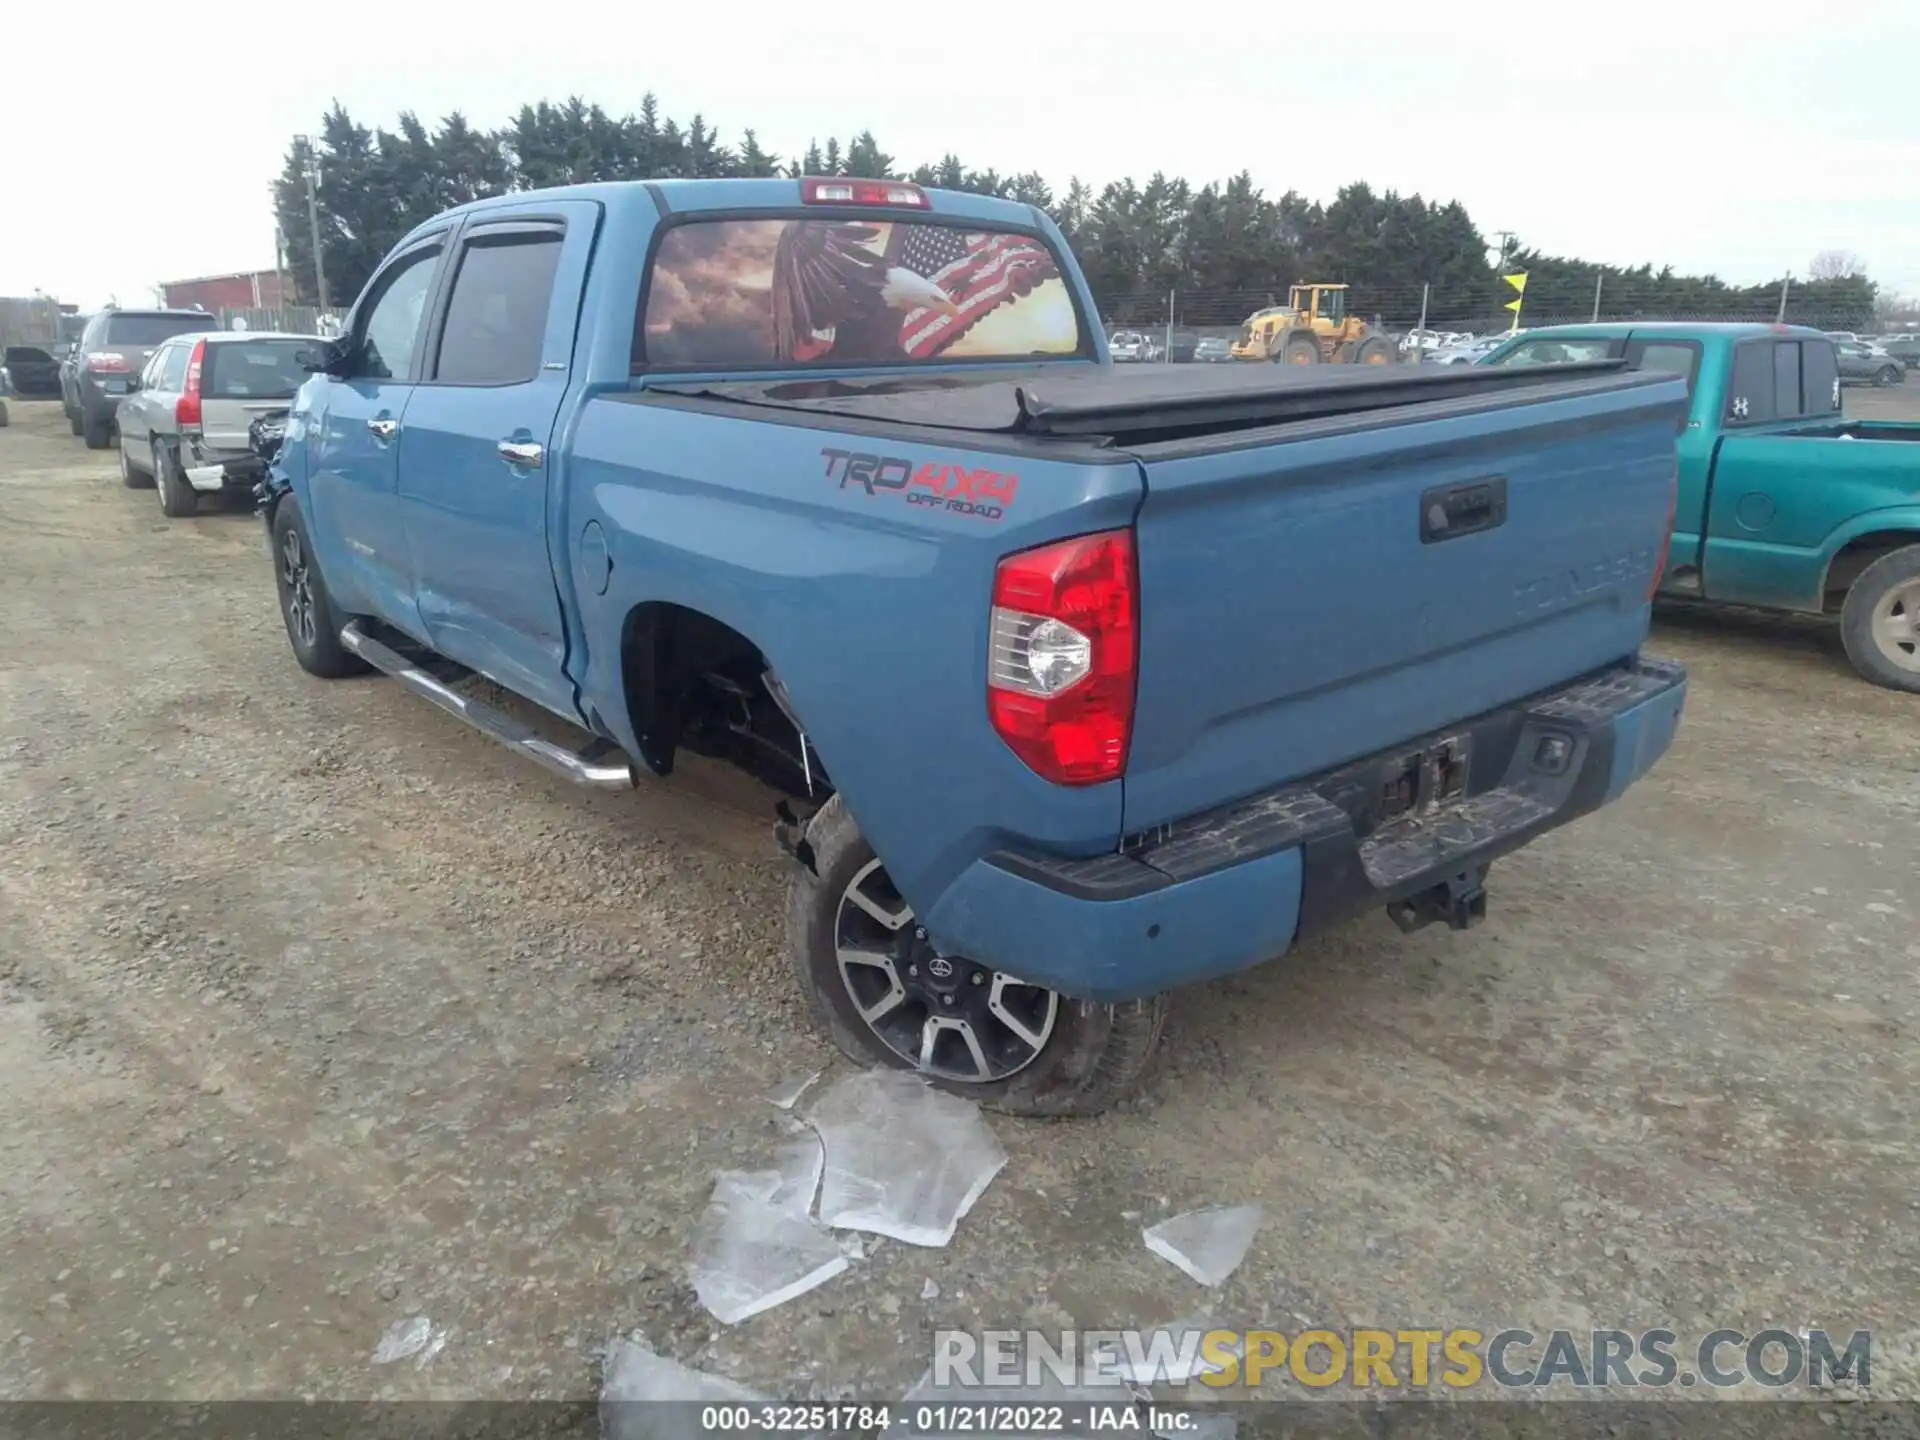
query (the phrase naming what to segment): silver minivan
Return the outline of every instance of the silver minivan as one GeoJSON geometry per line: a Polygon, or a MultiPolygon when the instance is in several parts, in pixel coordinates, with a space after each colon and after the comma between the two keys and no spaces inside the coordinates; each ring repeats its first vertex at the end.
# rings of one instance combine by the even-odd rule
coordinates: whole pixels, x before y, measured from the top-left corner
{"type": "Polygon", "coordinates": [[[163,510],[171,517],[194,514],[200,493],[219,493],[231,499],[250,495],[258,468],[249,449],[249,425],[260,415],[287,408],[308,374],[299,363],[300,352],[326,343],[316,336],[257,332],[210,332],[175,336],[156,349],[116,413],[122,480],[131,488],[157,487],[163,510]]]}

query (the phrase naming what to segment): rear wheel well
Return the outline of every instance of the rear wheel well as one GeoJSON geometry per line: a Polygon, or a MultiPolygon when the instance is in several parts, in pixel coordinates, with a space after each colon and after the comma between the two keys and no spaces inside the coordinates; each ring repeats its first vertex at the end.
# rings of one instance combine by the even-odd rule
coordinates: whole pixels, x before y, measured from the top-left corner
{"type": "Polygon", "coordinates": [[[749,638],[704,612],[666,602],[649,602],[636,606],[626,617],[621,634],[621,677],[629,723],[642,759],[656,774],[670,774],[680,748],[728,760],[781,788],[804,796],[811,776],[813,798],[818,799],[829,790],[817,753],[807,748],[763,651],[749,638]]]}
{"type": "Polygon", "coordinates": [[[1857,537],[1841,548],[1828,565],[1823,588],[1823,611],[1837,614],[1853,584],[1868,567],[1889,553],[1920,543],[1920,530],[1898,530],[1873,533],[1857,537]]]}

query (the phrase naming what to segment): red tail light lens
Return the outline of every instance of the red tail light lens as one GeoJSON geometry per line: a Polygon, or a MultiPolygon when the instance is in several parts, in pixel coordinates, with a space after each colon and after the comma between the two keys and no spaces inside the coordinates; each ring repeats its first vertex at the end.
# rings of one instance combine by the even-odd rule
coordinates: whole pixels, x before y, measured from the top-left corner
{"type": "Polygon", "coordinates": [[[125,355],[115,352],[88,352],[85,357],[86,366],[91,371],[105,373],[124,373],[131,369],[125,355]]]}
{"type": "Polygon", "coordinates": [[[1677,459],[1670,480],[1667,522],[1658,547],[1655,563],[1646,596],[1647,600],[1651,602],[1661,585],[1668,562],[1674,525],[1677,517],[1678,465],[1677,459]]]}
{"type": "Polygon", "coordinates": [[[836,204],[927,209],[929,202],[925,192],[914,184],[892,181],[807,177],[802,180],[802,200],[808,204],[836,204]]]}
{"type": "Polygon", "coordinates": [[[183,429],[199,427],[202,423],[202,377],[205,354],[205,341],[197,341],[189,359],[182,393],[176,403],[176,423],[183,429]]]}
{"type": "Polygon", "coordinates": [[[1132,530],[1114,530],[1064,541],[1006,557],[998,566],[994,582],[987,705],[994,729],[1022,761],[1045,779],[1063,785],[1089,785],[1117,778],[1125,771],[1135,704],[1138,642],[1138,579],[1132,530]]]}

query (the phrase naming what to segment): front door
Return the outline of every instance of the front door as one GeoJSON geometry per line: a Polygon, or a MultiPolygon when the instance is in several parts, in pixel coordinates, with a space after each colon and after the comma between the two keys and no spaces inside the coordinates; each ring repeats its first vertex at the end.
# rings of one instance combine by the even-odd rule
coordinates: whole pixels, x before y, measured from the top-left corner
{"type": "Polygon", "coordinates": [[[556,202],[521,215],[473,224],[461,235],[441,319],[429,341],[422,381],[410,401],[401,442],[400,498],[421,617],[434,649],[565,716],[575,713],[573,688],[565,673],[566,637],[550,553],[548,522],[555,422],[570,379],[576,315],[599,207],[589,202],[556,202]]]}
{"type": "Polygon", "coordinates": [[[397,500],[397,457],[400,432],[414,387],[418,350],[443,244],[435,237],[397,256],[377,278],[356,311],[347,374],[319,387],[308,418],[310,531],[320,566],[338,609],[374,615],[424,639],[413,596],[413,581],[397,500]]]}

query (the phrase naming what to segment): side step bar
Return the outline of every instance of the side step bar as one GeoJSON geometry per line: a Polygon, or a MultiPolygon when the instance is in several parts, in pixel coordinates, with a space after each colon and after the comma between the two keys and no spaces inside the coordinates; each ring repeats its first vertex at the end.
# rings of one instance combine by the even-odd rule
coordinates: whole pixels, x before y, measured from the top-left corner
{"type": "Polygon", "coordinates": [[[483,701],[463,695],[397,651],[362,631],[358,622],[349,622],[340,632],[341,645],[377,669],[397,679],[414,692],[498,742],[568,780],[591,787],[627,789],[638,785],[638,771],[618,748],[601,739],[581,752],[570,751],[539,735],[528,726],[483,701]]]}

